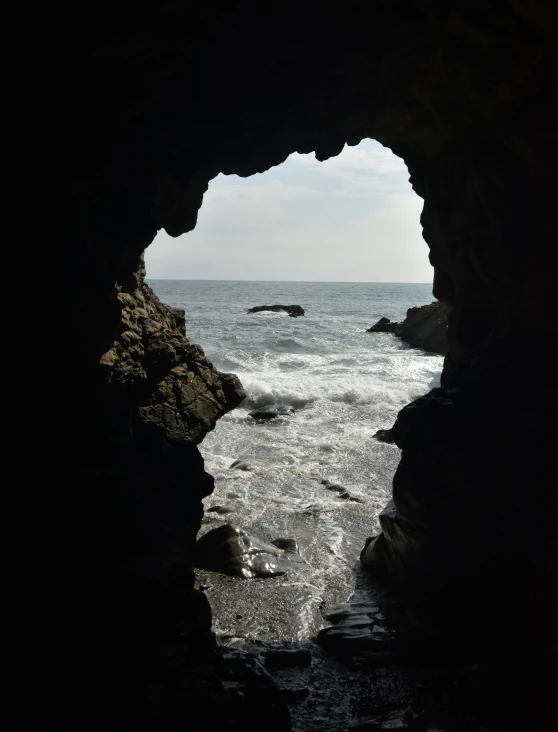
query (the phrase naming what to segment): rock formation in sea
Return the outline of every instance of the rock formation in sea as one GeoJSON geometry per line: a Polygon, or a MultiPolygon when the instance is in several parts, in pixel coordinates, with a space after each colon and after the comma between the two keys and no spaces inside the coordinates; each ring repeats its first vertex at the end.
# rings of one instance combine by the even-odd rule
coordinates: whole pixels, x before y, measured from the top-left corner
{"type": "Polygon", "coordinates": [[[450,309],[444,302],[434,302],[427,305],[410,308],[407,312],[406,317],[401,323],[393,322],[384,317],[366,331],[374,333],[378,332],[393,333],[398,336],[412,347],[418,348],[441,355],[446,355],[449,347],[447,332],[450,309]]]}
{"type": "MultiPolygon", "coordinates": [[[[551,347],[556,341],[555,305],[557,186],[553,70],[556,64],[555,11],[551,4],[530,0],[391,3],[275,6],[255,12],[249,3],[203,8],[182,1],[138,6],[80,4],[80,23],[54,22],[47,38],[61,63],[49,80],[49,122],[63,132],[71,203],[57,212],[70,244],[66,250],[45,240],[28,245],[31,261],[57,257],[57,278],[42,306],[64,347],[45,356],[57,364],[57,379],[39,385],[51,401],[41,417],[40,441],[49,440],[48,460],[36,460],[30,477],[62,498],[43,524],[57,549],[45,566],[58,577],[40,597],[60,606],[46,632],[56,640],[57,665],[67,671],[56,722],[81,720],[86,709],[90,724],[165,729],[190,724],[211,709],[211,722],[232,729],[287,729],[272,693],[242,697],[226,690],[212,664],[215,648],[207,599],[194,589],[193,553],[202,515],[201,499],[213,486],[196,445],[215,420],[242,397],[237,383],[214,372],[199,349],[183,341],[182,316],[153,304],[141,282],[141,255],[162,227],[174,238],[194,228],[208,182],[219,174],[249,176],[273,168],[295,151],[325,160],[365,138],[376,139],[406,161],[414,191],[425,201],[420,221],[434,271],[433,296],[451,307],[442,385],[402,410],[392,432],[402,454],[380,534],[363,553],[363,565],[443,620],[438,630],[451,640],[466,630],[487,652],[528,673],[540,696],[510,686],[515,723],[528,708],[534,717],[550,708],[545,672],[554,659],[558,611],[552,479],[555,470],[553,426],[558,405],[551,347]]],[[[531,718],[522,729],[550,729],[548,723],[531,718]]]]}
{"type": "Polygon", "coordinates": [[[277,305],[272,305],[256,306],[248,309],[247,313],[254,313],[267,311],[274,312],[287,312],[290,317],[300,317],[305,315],[304,309],[299,305],[277,305]]]}
{"type": "MultiPolygon", "coordinates": [[[[293,545],[289,544],[288,549],[280,547],[276,542],[268,543],[251,536],[241,528],[226,523],[206,533],[197,541],[194,566],[247,579],[255,577],[266,578],[278,576],[295,570],[304,560],[296,553],[292,551],[293,545]]],[[[278,543],[285,546],[285,539],[278,543]]]]}
{"type": "Polygon", "coordinates": [[[385,317],[384,316],[366,331],[375,333],[377,332],[388,333],[395,333],[396,329],[399,325],[399,323],[391,321],[391,320],[385,317]]]}

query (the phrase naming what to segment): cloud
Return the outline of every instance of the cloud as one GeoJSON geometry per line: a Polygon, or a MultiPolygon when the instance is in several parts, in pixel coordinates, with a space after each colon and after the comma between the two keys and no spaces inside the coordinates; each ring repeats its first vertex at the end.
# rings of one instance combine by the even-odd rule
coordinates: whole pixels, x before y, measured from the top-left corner
{"type": "Polygon", "coordinates": [[[174,240],[162,231],[146,254],[148,277],[219,279],[375,281],[431,282],[432,274],[419,221],[422,202],[412,191],[404,162],[376,142],[365,141],[356,147],[346,147],[338,157],[320,163],[313,155],[293,154],[281,165],[246,179],[220,175],[211,182],[193,232],[174,240]]]}

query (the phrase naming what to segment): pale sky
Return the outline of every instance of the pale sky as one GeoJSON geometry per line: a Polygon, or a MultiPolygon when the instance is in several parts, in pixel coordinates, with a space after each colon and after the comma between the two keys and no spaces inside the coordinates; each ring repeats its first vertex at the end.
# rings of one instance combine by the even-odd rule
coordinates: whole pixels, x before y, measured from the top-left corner
{"type": "Polygon", "coordinates": [[[219,175],[209,183],[195,230],[174,239],[161,230],[146,252],[147,277],[154,279],[203,279],[364,282],[432,282],[433,270],[428,261],[428,249],[422,237],[419,219],[423,201],[411,190],[407,168],[402,160],[375,141],[365,140],[355,147],[346,146],[339,156],[319,163],[312,154],[293,154],[281,165],[247,178],[219,175]]]}

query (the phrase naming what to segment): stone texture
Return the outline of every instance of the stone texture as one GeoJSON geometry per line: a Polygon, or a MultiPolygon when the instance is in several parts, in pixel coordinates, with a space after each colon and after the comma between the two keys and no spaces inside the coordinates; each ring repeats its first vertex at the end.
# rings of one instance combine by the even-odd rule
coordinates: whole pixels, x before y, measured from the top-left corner
{"type": "Polygon", "coordinates": [[[218,418],[239,404],[245,397],[245,393],[236,375],[219,373],[207,359],[201,347],[188,341],[186,337],[184,312],[163,304],[144,281],[145,270],[143,261],[133,281],[133,289],[119,288],[118,299],[122,307],[119,333],[111,348],[104,353],[100,360],[100,379],[112,399],[133,405],[135,413],[132,419],[143,427],[151,425],[173,440],[199,443],[208,432],[214,428],[218,418]]]}
{"type": "MultiPolygon", "coordinates": [[[[392,3],[378,0],[366,6],[344,4],[254,9],[246,2],[230,8],[199,8],[187,2],[103,6],[82,3],[79,23],[57,23],[48,39],[63,63],[49,79],[57,86],[47,113],[64,135],[71,205],[60,208],[68,246],[56,243],[57,276],[43,306],[64,337],[57,378],[47,384],[49,452],[36,482],[55,486],[60,508],[46,525],[62,548],[52,563],[61,575],[53,595],[65,607],[56,656],[69,672],[63,714],[74,720],[87,708],[99,723],[132,727],[163,714],[183,721],[185,708],[195,717],[197,693],[185,698],[183,681],[201,678],[190,669],[208,656],[210,613],[193,589],[192,554],[201,516],[201,498],[213,489],[195,444],[236,391],[236,384],[221,378],[224,403],[209,368],[191,346],[184,362],[198,378],[194,400],[200,403],[204,381],[210,396],[200,421],[188,417],[187,397],[170,389],[189,386],[184,375],[173,375],[175,342],[134,332],[125,344],[122,295],[136,292],[140,256],[161,227],[174,237],[193,229],[209,181],[220,173],[246,176],[267,170],[296,150],[324,160],[370,136],[406,160],[414,190],[425,200],[421,220],[434,272],[434,296],[451,307],[442,387],[403,411],[394,430],[403,457],[394,482],[394,510],[383,520],[389,532],[369,546],[364,560],[394,584],[419,588],[423,604],[442,608],[448,625],[464,596],[482,597],[493,629],[532,628],[523,641],[542,669],[556,645],[557,587],[552,478],[557,399],[551,346],[556,342],[555,294],[557,173],[553,81],[556,64],[556,9],[538,0],[486,4],[471,0],[392,3]],[[188,639],[172,673],[161,648],[183,637],[188,639]],[[185,410],[183,421],[166,407],[165,399],[185,410]],[[510,587],[514,587],[515,613],[499,612],[510,603],[510,587]],[[147,689],[165,688],[156,705],[147,689]]],[[[551,697],[540,683],[539,711],[551,697]]],[[[177,331],[176,315],[164,315],[171,332],[177,331]]]]}
{"type": "Polygon", "coordinates": [[[225,524],[205,533],[197,542],[194,560],[195,566],[214,571],[240,577],[246,579],[255,577],[268,578],[282,575],[288,572],[295,571],[304,560],[298,554],[284,550],[273,544],[269,544],[259,539],[249,536],[244,530],[230,524],[225,524]]]}

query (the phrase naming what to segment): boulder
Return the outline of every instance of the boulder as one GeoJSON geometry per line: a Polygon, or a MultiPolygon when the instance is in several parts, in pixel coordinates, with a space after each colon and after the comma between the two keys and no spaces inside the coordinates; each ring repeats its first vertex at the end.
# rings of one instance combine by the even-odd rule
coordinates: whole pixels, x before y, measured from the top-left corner
{"type": "Polygon", "coordinates": [[[294,408],[290,406],[272,404],[268,404],[258,408],[249,413],[250,418],[260,421],[268,421],[277,417],[294,415],[294,408]]]}
{"type": "Polygon", "coordinates": [[[243,578],[263,577],[271,577],[278,576],[297,569],[297,565],[305,561],[297,554],[284,551],[273,545],[248,535],[246,531],[230,524],[225,524],[207,532],[197,541],[195,555],[195,566],[201,568],[243,578]]]}
{"type": "Polygon", "coordinates": [[[400,324],[396,322],[392,322],[389,318],[383,317],[378,321],[365,332],[376,332],[395,333],[396,329],[400,324]]]}
{"type": "Polygon", "coordinates": [[[270,305],[258,306],[251,308],[246,311],[249,313],[254,313],[266,311],[277,312],[287,312],[290,317],[300,317],[305,315],[304,309],[299,305],[270,305]]]}
{"type": "Polygon", "coordinates": [[[449,306],[442,302],[435,301],[425,306],[410,308],[405,319],[394,332],[412,347],[419,348],[441,355],[446,355],[448,351],[447,329],[450,310],[449,306]]]}
{"type": "Polygon", "coordinates": [[[450,307],[444,303],[436,301],[427,305],[410,308],[407,312],[406,318],[400,323],[392,322],[385,316],[365,332],[382,332],[393,333],[414,348],[421,348],[427,351],[441,355],[446,355],[448,351],[447,329],[450,307]]]}

